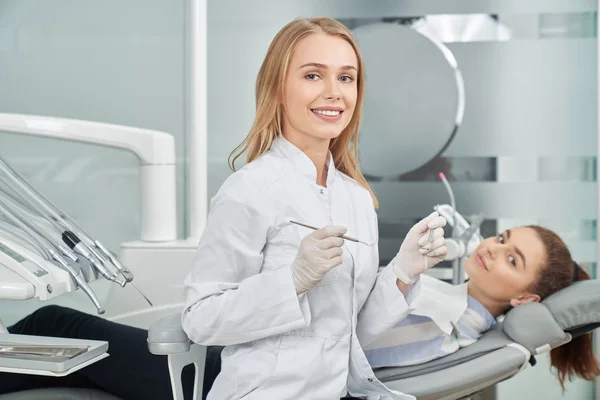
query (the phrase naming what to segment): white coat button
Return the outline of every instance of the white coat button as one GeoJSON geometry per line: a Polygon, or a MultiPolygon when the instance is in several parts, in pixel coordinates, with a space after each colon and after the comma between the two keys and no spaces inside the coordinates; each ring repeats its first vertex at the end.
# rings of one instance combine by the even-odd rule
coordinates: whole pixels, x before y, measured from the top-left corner
{"type": "Polygon", "coordinates": [[[368,380],[367,378],[368,382],[373,382],[373,378],[368,378],[368,380]]]}
{"type": "Polygon", "coordinates": [[[320,189],[320,193],[323,194],[324,193],[324,189],[320,189]]]}

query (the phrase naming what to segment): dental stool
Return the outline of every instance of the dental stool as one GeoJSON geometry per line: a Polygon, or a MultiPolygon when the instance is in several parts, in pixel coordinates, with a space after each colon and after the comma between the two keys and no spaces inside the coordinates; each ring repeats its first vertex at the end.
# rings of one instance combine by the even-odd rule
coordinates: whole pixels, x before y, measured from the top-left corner
{"type": "MultiPolygon", "coordinates": [[[[574,337],[588,333],[600,326],[600,280],[580,281],[538,303],[530,303],[514,308],[507,313],[503,321],[499,321],[494,328],[485,333],[479,341],[448,356],[422,364],[407,367],[375,369],[376,376],[390,388],[416,396],[418,400],[453,400],[465,398],[491,386],[514,376],[530,365],[535,366],[535,357],[567,343],[574,337]]],[[[191,343],[181,326],[180,315],[176,314],[159,320],[150,327],[148,335],[148,348],[152,354],[167,356],[173,391],[174,400],[184,400],[181,382],[181,372],[186,365],[193,364],[197,367],[193,400],[199,399],[202,392],[207,347],[191,343]]]]}

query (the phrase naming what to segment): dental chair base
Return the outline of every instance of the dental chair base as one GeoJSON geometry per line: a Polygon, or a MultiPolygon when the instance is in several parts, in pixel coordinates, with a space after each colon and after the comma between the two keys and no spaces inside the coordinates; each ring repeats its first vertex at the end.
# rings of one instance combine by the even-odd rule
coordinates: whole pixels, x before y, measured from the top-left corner
{"type": "MultiPolygon", "coordinates": [[[[420,400],[455,400],[467,397],[517,374],[530,365],[535,365],[535,356],[544,353],[568,343],[572,338],[592,331],[600,326],[600,280],[591,280],[576,283],[550,296],[541,303],[530,303],[514,308],[492,329],[484,334],[479,341],[450,355],[427,363],[406,367],[375,369],[376,376],[390,388],[414,395],[420,400]]],[[[196,365],[196,380],[194,399],[200,399],[197,394],[202,392],[206,348],[191,343],[181,326],[179,313],[162,319],[150,326],[148,337],[148,348],[152,354],[168,356],[173,388],[174,400],[183,400],[181,385],[181,368],[192,363],[196,365]]]]}

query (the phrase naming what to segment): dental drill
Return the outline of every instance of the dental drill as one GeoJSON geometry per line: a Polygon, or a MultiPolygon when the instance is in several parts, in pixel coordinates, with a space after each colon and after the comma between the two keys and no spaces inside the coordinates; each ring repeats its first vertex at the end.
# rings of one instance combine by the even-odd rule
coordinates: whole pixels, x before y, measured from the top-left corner
{"type": "MultiPolygon", "coordinates": [[[[13,203],[27,204],[28,214],[38,217],[31,219],[38,229],[45,232],[52,231],[53,242],[60,241],[54,245],[60,252],[73,261],[77,260],[77,254],[89,262],[95,271],[99,272],[103,277],[124,287],[127,283],[131,284],[152,307],[152,302],[144,295],[133,281],[133,274],[118,260],[117,256],[108,249],[98,240],[93,239],[68,216],[59,210],[49,201],[24,180],[0,157],[0,183],[3,175],[10,180],[10,185],[5,182],[5,186],[10,186],[15,195],[11,196],[13,201],[7,201],[13,203]],[[22,201],[17,201],[14,197],[18,197],[22,201]],[[66,249],[64,244],[68,245],[66,249]]],[[[23,211],[23,207],[18,207],[23,211]]]]}

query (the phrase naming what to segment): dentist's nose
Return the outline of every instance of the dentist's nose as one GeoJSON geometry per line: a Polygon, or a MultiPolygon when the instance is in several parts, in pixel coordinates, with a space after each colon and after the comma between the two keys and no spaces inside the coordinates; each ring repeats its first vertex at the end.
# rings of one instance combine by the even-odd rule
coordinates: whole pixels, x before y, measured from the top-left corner
{"type": "Polygon", "coordinates": [[[327,80],[325,85],[324,92],[324,98],[328,100],[339,100],[341,97],[341,95],[339,87],[339,83],[336,78],[335,80],[327,80]]]}

